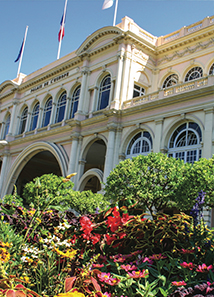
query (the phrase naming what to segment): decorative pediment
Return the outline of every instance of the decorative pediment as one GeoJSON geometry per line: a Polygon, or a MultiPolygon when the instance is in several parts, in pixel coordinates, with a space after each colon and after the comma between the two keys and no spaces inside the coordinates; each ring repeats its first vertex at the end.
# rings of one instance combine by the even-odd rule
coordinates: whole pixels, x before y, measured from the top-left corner
{"type": "Polygon", "coordinates": [[[87,37],[87,38],[81,45],[77,50],[75,54],[80,55],[84,53],[89,53],[99,48],[104,47],[115,39],[115,38],[123,35],[124,31],[117,27],[109,26],[108,27],[104,27],[96,31],[92,34],[87,37]]]}
{"type": "Polygon", "coordinates": [[[9,80],[8,80],[4,82],[0,85],[0,96],[1,96],[14,92],[14,90],[18,87],[16,86],[18,85],[13,82],[9,80]]]}

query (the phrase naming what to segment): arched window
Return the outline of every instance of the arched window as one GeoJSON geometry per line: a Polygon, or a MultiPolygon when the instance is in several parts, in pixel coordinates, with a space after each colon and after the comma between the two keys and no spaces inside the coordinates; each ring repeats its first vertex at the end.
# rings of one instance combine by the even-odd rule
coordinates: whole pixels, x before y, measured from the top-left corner
{"type": "Polygon", "coordinates": [[[52,97],[50,97],[46,102],[45,104],[43,118],[42,123],[42,127],[46,127],[49,124],[50,120],[51,113],[52,109],[52,97]]]}
{"type": "Polygon", "coordinates": [[[167,88],[173,86],[177,84],[179,79],[177,74],[172,74],[168,76],[165,80],[163,84],[163,88],[167,88]]]}
{"type": "Polygon", "coordinates": [[[214,75],[214,62],[210,68],[209,73],[209,75],[214,75]]]}
{"type": "Polygon", "coordinates": [[[142,87],[136,84],[134,84],[133,97],[133,98],[145,95],[145,89],[142,87]]]}
{"type": "Polygon", "coordinates": [[[147,131],[143,131],[145,132],[140,132],[133,137],[129,143],[126,153],[127,157],[130,158],[134,156],[136,156],[140,154],[146,155],[151,151],[152,147],[152,138],[149,132],[147,131]]]}
{"type": "Polygon", "coordinates": [[[57,123],[61,122],[64,118],[66,104],[67,98],[66,91],[62,93],[59,98],[57,105],[56,116],[55,123],[57,123]]]}
{"type": "Polygon", "coordinates": [[[74,114],[76,113],[78,106],[79,98],[80,94],[80,90],[81,88],[79,85],[75,90],[72,97],[71,107],[70,114],[70,118],[74,118],[74,114]]]}
{"type": "Polygon", "coordinates": [[[37,102],[34,107],[33,110],[32,114],[31,123],[30,130],[34,130],[37,126],[38,119],[39,113],[39,106],[40,108],[39,102],[37,102]]]}
{"type": "Polygon", "coordinates": [[[19,134],[22,134],[25,130],[27,120],[28,112],[28,107],[25,107],[21,115],[20,124],[19,130],[19,134]]]}
{"type": "Polygon", "coordinates": [[[186,75],[185,80],[185,82],[193,80],[199,78],[203,76],[203,69],[200,67],[195,67],[191,69],[191,71],[190,69],[186,75]]]}
{"type": "Polygon", "coordinates": [[[184,162],[193,163],[201,158],[201,147],[202,135],[201,130],[198,124],[194,122],[188,122],[179,126],[172,134],[169,141],[169,146],[168,155],[175,158],[184,160],[184,162]]]}
{"type": "Polygon", "coordinates": [[[8,134],[10,125],[11,116],[12,115],[8,114],[7,118],[6,118],[4,130],[3,139],[5,139],[7,134],[8,134]]]}
{"type": "Polygon", "coordinates": [[[99,94],[99,96],[97,110],[99,110],[103,109],[107,107],[109,103],[110,92],[111,88],[111,79],[110,75],[108,75],[104,77],[100,85],[99,94]]]}

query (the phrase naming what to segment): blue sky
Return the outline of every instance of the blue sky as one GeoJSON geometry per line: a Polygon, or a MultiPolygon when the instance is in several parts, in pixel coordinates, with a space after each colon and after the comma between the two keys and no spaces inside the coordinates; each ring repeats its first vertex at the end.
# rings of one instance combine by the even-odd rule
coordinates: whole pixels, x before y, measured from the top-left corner
{"type": "MultiPolygon", "coordinates": [[[[60,22],[64,7],[64,0],[0,0],[0,83],[6,80],[10,80],[15,78],[18,70],[18,63],[14,63],[19,51],[24,35],[26,26],[29,26],[25,48],[21,68],[21,72],[25,74],[29,74],[56,60],[58,48],[58,35],[60,22]]],[[[116,24],[120,23],[123,16],[128,16],[134,20],[138,25],[155,36],[165,35],[203,19],[208,16],[214,15],[214,0],[119,0],[116,24]]],[[[65,36],[62,42],[61,53],[61,57],[77,49],[88,36],[101,27],[113,25],[114,7],[102,11],[102,5],[105,0],[68,0],[65,30],[65,36]]]]}

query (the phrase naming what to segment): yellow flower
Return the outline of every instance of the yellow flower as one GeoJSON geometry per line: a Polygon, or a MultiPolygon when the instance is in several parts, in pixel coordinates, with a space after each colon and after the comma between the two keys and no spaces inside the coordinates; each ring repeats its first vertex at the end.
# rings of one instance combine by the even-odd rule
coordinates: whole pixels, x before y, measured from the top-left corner
{"type": "Polygon", "coordinates": [[[53,297],[85,297],[85,295],[84,294],[77,291],[73,291],[75,292],[60,293],[56,296],[53,297]]]}
{"type": "Polygon", "coordinates": [[[4,263],[8,262],[10,258],[10,253],[4,248],[0,248],[0,261],[2,261],[4,263]]]}
{"type": "Polygon", "coordinates": [[[65,253],[56,248],[54,249],[57,253],[57,254],[62,256],[63,257],[69,258],[70,259],[74,258],[75,254],[76,256],[77,251],[73,249],[67,250],[65,253]]]}

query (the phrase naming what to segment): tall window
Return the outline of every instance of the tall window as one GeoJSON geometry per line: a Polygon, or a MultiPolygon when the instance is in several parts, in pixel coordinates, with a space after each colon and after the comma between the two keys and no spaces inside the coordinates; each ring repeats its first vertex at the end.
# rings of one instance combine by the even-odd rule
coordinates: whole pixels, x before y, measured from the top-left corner
{"type": "Polygon", "coordinates": [[[28,107],[25,107],[21,115],[20,124],[19,130],[19,134],[22,134],[25,130],[27,120],[28,112],[28,107]]]}
{"type": "Polygon", "coordinates": [[[169,142],[169,146],[168,155],[175,158],[184,160],[184,162],[193,163],[201,158],[201,145],[202,135],[201,130],[198,124],[193,122],[189,122],[181,125],[174,131],[171,137],[169,142]]]}
{"type": "Polygon", "coordinates": [[[78,106],[79,98],[80,94],[80,90],[81,88],[79,85],[75,90],[72,97],[71,107],[70,114],[70,118],[74,118],[74,114],[76,113],[78,106]]]}
{"type": "Polygon", "coordinates": [[[31,121],[31,125],[30,130],[34,130],[37,126],[38,119],[39,113],[39,107],[40,107],[39,103],[40,102],[36,103],[33,109],[31,121]]]}
{"type": "Polygon", "coordinates": [[[143,131],[145,132],[140,132],[133,137],[129,143],[128,147],[127,148],[126,154],[128,158],[139,155],[140,154],[146,155],[151,151],[152,147],[152,138],[149,132],[147,131],[143,131]]]}
{"type": "Polygon", "coordinates": [[[189,71],[186,75],[185,80],[185,82],[193,80],[199,78],[203,76],[203,69],[200,67],[195,67],[190,70],[189,71]]]}
{"type": "Polygon", "coordinates": [[[214,62],[210,68],[209,73],[209,75],[214,75],[214,62]]]}
{"type": "Polygon", "coordinates": [[[111,88],[111,79],[110,75],[106,75],[108,76],[105,76],[100,85],[99,94],[98,105],[97,110],[99,110],[103,109],[107,107],[109,103],[110,92],[111,88]]]}
{"type": "Polygon", "coordinates": [[[145,89],[142,87],[138,85],[134,84],[133,97],[133,98],[145,95],[145,89]]]}
{"type": "Polygon", "coordinates": [[[49,124],[50,120],[51,113],[52,109],[52,97],[50,97],[46,102],[45,104],[43,118],[42,123],[42,127],[46,127],[49,124]]]}
{"type": "Polygon", "coordinates": [[[178,75],[176,74],[172,74],[168,76],[165,80],[163,84],[163,88],[167,88],[175,85],[178,83],[178,75]]]}
{"type": "Polygon", "coordinates": [[[6,119],[5,124],[4,130],[3,139],[5,139],[7,134],[9,133],[9,129],[10,125],[11,115],[9,114],[6,119]]]}
{"type": "Polygon", "coordinates": [[[61,122],[64,118],[65,111],[67,98],[66,91],[62,93],[59,98],[57,105],[56,116],[55,123],[61,122]]]}

